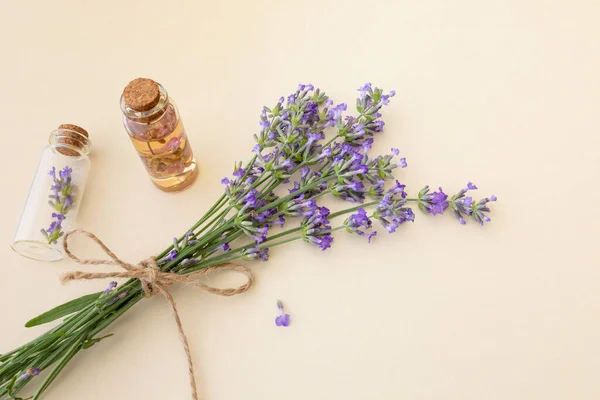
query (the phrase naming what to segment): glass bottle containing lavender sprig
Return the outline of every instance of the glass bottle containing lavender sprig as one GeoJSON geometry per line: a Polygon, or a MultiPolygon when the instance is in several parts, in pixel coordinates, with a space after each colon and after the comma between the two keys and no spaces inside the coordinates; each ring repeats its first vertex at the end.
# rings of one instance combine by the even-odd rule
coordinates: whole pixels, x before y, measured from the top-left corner
{"type": "Polygon", "coordinates": [[[65,232],[74,227],[91,164],[88,156],[91,150],[91,144],[87,130],[75,125],[64,124],[50,134],[49,143],[44,149],[12,244],[13,250],[26,257],[42,261],[57,261],[63,257],[62,241],[65,232]]]}
{"type": "Polygon", "coordinates": [[[196,162],[176,105],[161,85],[151,79],[139,78],[130,82],[123,91],[120,103],[124,118],[124,125],[129,136],[153,183],[160,189],[167,192],[181,191],[193,183],[197,175],[196,162]]]}

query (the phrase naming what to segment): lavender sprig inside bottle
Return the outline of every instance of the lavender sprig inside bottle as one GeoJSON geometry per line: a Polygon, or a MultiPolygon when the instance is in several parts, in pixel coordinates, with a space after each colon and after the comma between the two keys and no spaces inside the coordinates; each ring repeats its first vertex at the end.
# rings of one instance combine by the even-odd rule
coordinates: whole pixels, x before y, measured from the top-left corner
{"type": "Polygon", "coordinates": [[[64,235],[62,224],[65,219],[67,214],[73,207],[75,194],[72,182],[72,175],[73,169],[66,165],[58,174],[54,166],[49,172],[54,184],[51,184],[48,204],[56,211],[51,214],[52,219],[48,228],[40,230],[43,235],[49,244],[56,244],[58,240],[64,235]]]}

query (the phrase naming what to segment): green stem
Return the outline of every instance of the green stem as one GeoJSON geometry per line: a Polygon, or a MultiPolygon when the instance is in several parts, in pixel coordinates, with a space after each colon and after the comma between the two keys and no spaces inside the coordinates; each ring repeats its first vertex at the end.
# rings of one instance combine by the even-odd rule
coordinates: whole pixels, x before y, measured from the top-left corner
{"type": "MultiPolygon", "coordinates": [[[[214,212],[222,207],[226,202],[226,196],[224,193],[214,204],[202,218],[187,231],[180,237],[179,237],[177,241],[180,242],[184,239],[188,232],[192,231],[192,232],[196,229],[212,216],[214,212]],[[225,203],[222,202],[225,200],[225,203]]],[[[170,245],[162,252],[157,256],[157,260],[158,259],[162,258],[168,254],[174,247],[173,245],[170,245]]]]}
{"type": "Polygon", "coordinates": [[[78,336],[76,338],[66,354],[62,357],[57,365],[53,369],[43,382],[35,394],[33,400],[37,400],[53,381],[67,364],[81,349],[81,343],[84,339],[86,335],[86,331],[78,336]]]}

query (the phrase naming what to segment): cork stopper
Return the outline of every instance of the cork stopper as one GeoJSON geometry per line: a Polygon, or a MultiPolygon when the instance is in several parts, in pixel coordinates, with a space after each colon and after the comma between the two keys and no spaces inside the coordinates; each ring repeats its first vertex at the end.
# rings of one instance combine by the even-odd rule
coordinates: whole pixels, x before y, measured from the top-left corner
{"type": "Polygon", "coordinates": [[[160,98],[160,94],[159,85],[153,80],[145,78],[138,78],[128,83],[123,92],[123,98],[127,106],[137,111],[147,111],[158,105],[160,98]]]}
{"type": "MultiPolygon", "coordinates": [[[[80,135],[84,136],[85,138],[89,138],[88,132],[84,129],[76,125],[70,124],[62,124],[57,128],[60,130],[64,130],[56,139],[56,144],[66,144],[78,149],[83,149],[86,143],[86,142],[80,135]]],[[[69,156],[78,156],[82,154],[75,150],[69,148],[63,147],[58,146],[57,149],[60,153],[69,156]]]]}

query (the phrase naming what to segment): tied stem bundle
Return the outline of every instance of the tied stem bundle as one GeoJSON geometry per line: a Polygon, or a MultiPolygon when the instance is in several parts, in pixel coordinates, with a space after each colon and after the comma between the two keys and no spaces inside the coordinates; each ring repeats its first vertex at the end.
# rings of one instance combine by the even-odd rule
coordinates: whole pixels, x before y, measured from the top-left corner
{"type": "Polygon", "coordinates": [[[173,283],[178,283],[199,288],[220,296],[231,296],[245,292],[253,286],[254,276],[251,270],[244,266],[228,263],[205,269],[185,275],[180,275],[173,273],[160,271],[155,258],[151,257],[141,261],[136,265],[130,264],[123,261],[118,257],[94,234],[83,230],[72,230],[66,234],[63,244],[65,253],[74,261],[80,264],[95,265],[117,265],[123,268],[125,272],[94,273],[77,271],[69,272],[62,277],[62,282],[65,283],[74,280],[87,280],[113,278],[122,278],[139,279],[146,298],[156,294],[160,294],[165,297],[171,306],[174,318],[187,360],[191,392],[194,400],[198,399],[193,363],[188,340],[183,327],[175,301],[168,289],[173,283]],[[230,268],[241,272],[247,276],[247,282],[239,287],[222,289],[209,286],[199,281],[199,278],[217,269],[230,268]],[[75,234],[79,234],[89,238],[99,245],[112,260],[82,259],[74,255],[69,248],[68,239],[75,234]]]}
{"type": "Polygon", "coordinates": [[[120,266],[124,271],[101,273],[76,272],[66,275],[63,280],[113,278],[130,278],[119,286],[113,281],[106,290],[79,298],[59,306],[29,321],[26,326],[36,326],[66,317],[61,323],[36,339],[0,356],[0,399],[19,399],[18,394],[43,370],[50,370],[32,397],[38,400],[75,355],[107,338],[97,336],[144,297],[162,294],[171,304],[188,360],[192,390],[197,398],[189,348],[174,301],[167,288],[176,283],[195,286],[219,295],[234,295],[248,290],[253,282],[252,272],[233,263],[242,260],[269,260],[269,250],[287,243],[300,240],[326,251],[333,245],[335,231],[340,231],[366,238],[370,243],[375,236],[374,221],[379,222],[386,232],[392,233],[416,219],[410,203],[428,215],[452,214],[462,225],[469,219],[482,225],[490,220],[488,203],[496,201],[495,195],[476,201],[470,195],[478,187],[470,182],[451,197],[440,188],[433,192],[427,185],[413,197],[408,197],[405,186],[394,178],[397,168],[405,168],[408,164],[395,147],[389,153],[373,157],[369,154],[376,138],[380,136],[384,126],[380,110],[396,95],[393,91],[386,93],[368,83],[360,88],[356,106],[357,116],[346,116],[347,105],[342,103],[335,105],[324,93],[310,85],[302,85],[285,99],[281,97],[272,108],[265,107],[260,116],[260,130],[255,136],[254,156],[246,164],[236,163],[231,177],[223,177],[224,193],[198,222],[158,255],[135,264],[123,262],[92,234],[79,231],[102,247],[111,260],[82,260],[68,251],[67,237],[65,241],[67,254],[81,264],[112,264],[120,266]],[[203,284],[197,280],[216,268],[232,268],[247,275],[248,282],[237,289],[216,289],[203,284]],[[334,212],[318,204],[325,195],[351,204],[334,212]],[[333,226],[340,216],[348,216],[333,226]],[[333,133],[327,141],[326,132],[333,133]]]}

